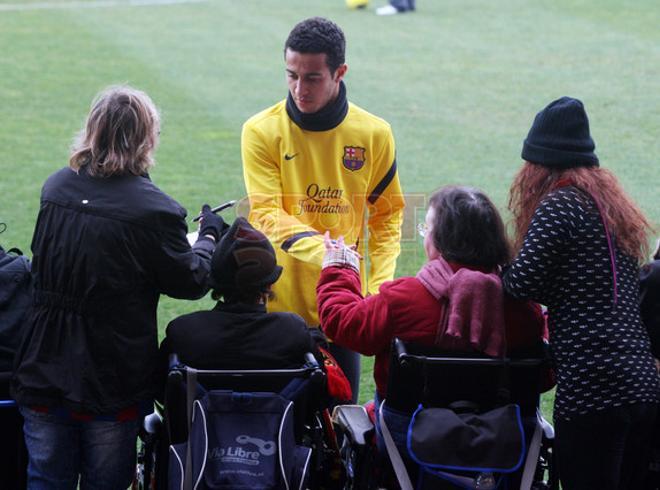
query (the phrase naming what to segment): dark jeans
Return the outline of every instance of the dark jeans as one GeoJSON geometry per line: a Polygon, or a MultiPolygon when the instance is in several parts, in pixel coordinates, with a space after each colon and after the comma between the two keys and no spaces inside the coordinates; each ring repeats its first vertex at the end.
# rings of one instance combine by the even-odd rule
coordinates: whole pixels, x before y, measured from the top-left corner
{"type": "Polygon", "coordinates": [[[28,472],[28,489],[33,490],[76,490],[78,486],[82,490],[118,490],[125,489],[130,485],[135,471],[136,459],[136,441],[141,420],[121,421],[77,421],[64,419],[52,414],[38,412],[23,406],[20,410],[25,420],[24,427],[25,440],[29,455],[28,472]]]}
{"type": "Polygon", "coordinates": [[[0,489],[8,489],[17,490],[26,488],[27,476],[27,453],[24,442],[22,429],[23,419],[19,412],[18,408],[11,399],[9,392],[9,380],[12,374],[8,372],[0,372],[0,379],[0,489]]]}
{"type": "Polygon", "coordinates": [[[647,470],[657,405],[638,403],[574,417],[569,421],[561,420],[556,422],[556,446],[560,479],[563,490],[622,490],[643,488],[643,484],[647,470]]]}
{"type": "Polygon", "coordinates": [[[361,364],[360,354],[332,343],[329,343],[329,351],[336,360],[347,378],[350,384],[352,392],[352,403],[356,404],[358,399],[360,382],[361,364]]]}

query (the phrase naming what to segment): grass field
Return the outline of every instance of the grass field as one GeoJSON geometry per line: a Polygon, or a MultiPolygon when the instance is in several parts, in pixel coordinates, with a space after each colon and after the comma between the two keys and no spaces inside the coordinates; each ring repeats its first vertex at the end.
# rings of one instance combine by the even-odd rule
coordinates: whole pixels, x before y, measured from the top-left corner
{"type": "MultiPolygon", "coordinates": [[[[344,28],[348,43],[348,92],[350,100],[389,120],[396,134],[401,184],[423,206],[423,197],[438,186],[450,183],[472,184],[485,190],[504,212],[509,183],[520,162],[520,147],[535,113],[556,97],[570,95],[584,100],[602,165],[613,169],[656,226],[660,221],[658,174],[660,151],[660,3],[656,0],[617,1],[613,0],[420,0],[417,13],[383,18],[374,15],[375,0],[365,11],[349,11],[342,0],[214,0],[168,5],[130,5],[124,0],[109,2],[55,0],[50,2],[0,0],[0,170],[0,221],[7,223],[7,231],[0,236],[0,244],[28,250],[37,211],[40,186],[49,174],[66,164],[70,140],[80,127],[94,95],[108,84],[129,83],[150,93],[163,112],[163,127],[153,180],[193,213],[206,201],[212,204],[244,195],[239,145],[241,124],[248,116],[286,96],[282,45],[292,25],[311,15],[329,16],[344,28]]],[[[414,273],[423,261],[422,251],[412,232],[415,219],[408,219],[398,275],[414,273]]],[[[202,304],[164,299],[159,312],[160,329],[175,315],[201,308],[202,304]]],[[[365,399],[374,391],[368,362],[361,393],[365,399]]]]}

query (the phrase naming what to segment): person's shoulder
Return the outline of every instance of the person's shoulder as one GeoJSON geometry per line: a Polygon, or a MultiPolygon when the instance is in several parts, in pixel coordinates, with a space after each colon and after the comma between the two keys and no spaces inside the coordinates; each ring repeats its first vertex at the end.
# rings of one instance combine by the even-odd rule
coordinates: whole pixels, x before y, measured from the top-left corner
{"type": "Polygon", "coordinates": [[[351,102],[349,102],[349,110],[348,117],[353,121],[364,126],[367,125],[371,131],[380,131],[390,133],[391,131],[391,126],[386,120],[374,114],[351,102]]]}
{"type": "Polygon", "coordinates": [[[292,344],[304,346],[306,351],[312,340],[310,329],[302,317],[295,313],[291,312],[270,312],[266,314],[271,318],[267,324],[271,335],[275,335],[278,341],[284,341],[280,339],[286,339],[292,344]]]}
{"type": "Polygon", "coordinates": [[[68,181],[76,179],[79,175],[74,170],[69,167],[63,167],[51,174],[46,180],[43,185],[42,189],[42,193],[46,195],[53,192],[68,181]]]}
{"type": "MultiPolygon", "coordinates": [[[[13,282],[20,282],[22,277],[27,277],[30,275],[31,263],[29,259],[20,253],[15,252],[7,253],[1,245],[0,248],[0,276],[11,276],[13,282]]],[[[3,281],[0,278],[0,283],[3,281]]]]}
{"type": "Polygon", "coordinates": [[[147,176],[131,176],[127,178],[131,183],[124,194],[126,203],[132,210],[138,220],[143,222],[158,229],[169,226],[174,222],[179,222],[185,219],[187,212],[185,208],[173,198],[164,192],[147,176]]]}
{"type": "Polygon", "coordinates": [[[182,207],[180,203],[160,189],[150,178],[144,177],[139,177],[139,187],[144,190],[147,190],[153,197],[154,203],[158,203],[166,208],[167,210],[183,217],[186,215],[186,210],[182,207]]]}
{"type": "Polygon", "coordinates": [[[390,301],[399,300],[407,302],[411,302],[411,298],[419,298],[419,293],[423,294],[427,290],[417,278],[410,276],[406,276],[404,277],[400,277],[382,284],[379,289],[379,294],[385,295],[390,301]]]}
{"type": "Polygon", "coordinates": [[[544,216],[549,220],[566,222],[575,227],[581,228],[588,222],[592,223],[594,219],[599,219],[598,209],[592,197],[588,194],[577,187],[569,185],[552,190],[541,201],[538,206],[536,214],[544,216]]]}
{"type": "Polygon", "coordinates": [[[542,198],[538,207],[540,211],[547,213],[569,214],[575,217],[579,216],[584,209],[590,206],[591,199],[576,187],[572,186],[563,186],[555,189],[551,191],[542,198]]]}
{"type": "Polygon", "coordinates": [[[286,114],[286,100],[281,100],[275,104],[255,114],[246,120],[243,126],[244,129],[251,128],[255,128],[268,127],[268,125],[278,121],[281,116],[286,114]]]}
{"type": "Polygon", "coordinates": [[[166,336],[171,337],[176,337],[181,335],[187,337],[191,336],[195,329],[211,316],[213,315],[213,310],[203,310],[201,311],[189,313],[179,316],[170,321],[166,329],[166,336]]]}
{"type": "Polygon", "coordinates": [[[590,197],[578,188],[572,185],[566,185],[568,186],[559,187],[550,191],[542,200],[543,203],[558,204],[564,203],[585,204],[590,201],[590,197]]]}
{"type": "Polygon", "coordinates": [[[660,288],[660,259],[657,259],[643,265],[640,269],[640,280],[643,285],[651,285],[655,288],[660,288]]]}
{"type": "Polygon", "coordinates": [[[295,313],[291,312],[269,312],[268,315],[280,324],[284,325],[289,328],[296,329],[304,328],[305,330],[308,328],[306,323],[303,318],[299,315],[295,313]]]}

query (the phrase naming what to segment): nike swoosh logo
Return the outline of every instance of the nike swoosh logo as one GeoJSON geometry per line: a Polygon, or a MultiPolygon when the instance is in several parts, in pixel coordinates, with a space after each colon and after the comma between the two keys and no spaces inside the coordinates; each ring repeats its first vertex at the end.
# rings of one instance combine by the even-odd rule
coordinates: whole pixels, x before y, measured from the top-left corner
{"type": "Polygon", "coordinates": [[[284,158],[288,161],[293,159],[299,154],[297,153],[291,155],[285,153],[284,158]]]}

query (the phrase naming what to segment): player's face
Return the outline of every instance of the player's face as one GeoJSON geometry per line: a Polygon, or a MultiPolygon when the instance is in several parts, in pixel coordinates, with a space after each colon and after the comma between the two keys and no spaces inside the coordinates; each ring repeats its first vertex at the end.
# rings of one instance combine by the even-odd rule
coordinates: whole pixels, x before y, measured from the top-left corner
{"type": "Polygon", "coordinates": [[[317,112],[336,98],[339,92],[340,82],[347,71],[347,65],[343,64],[332,74],[327,66],[325,53],[300,53],[287,48],[285,57],[287,78],[289,90],[298,109],[303,113],[309,114],[317,112]]]}

